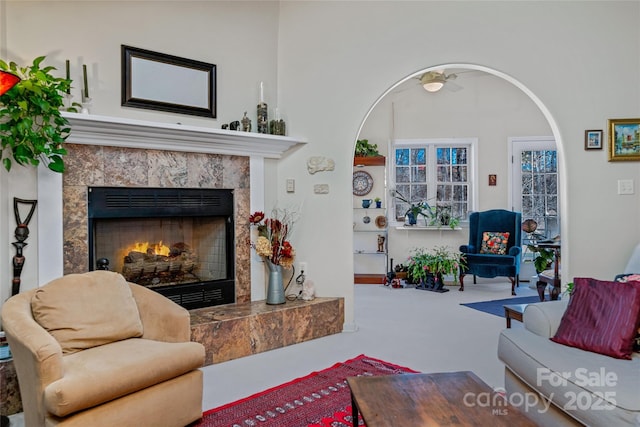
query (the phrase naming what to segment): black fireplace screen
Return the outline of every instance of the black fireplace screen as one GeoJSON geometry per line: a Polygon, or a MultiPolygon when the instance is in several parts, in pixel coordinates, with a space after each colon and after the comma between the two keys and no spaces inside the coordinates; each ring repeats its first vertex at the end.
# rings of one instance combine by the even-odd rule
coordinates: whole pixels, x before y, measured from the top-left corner
{"type": "Polygon", "coordinates": [[[233,215],[233,190],[203,189],[175,189],[92,187],[89,191],[90,262],[92,268],[100,268],[108,261],[108,269],[122,274],[127,280],[153,289],[187,308],[193,308],[230,303],[235,301],[233,215]]]}

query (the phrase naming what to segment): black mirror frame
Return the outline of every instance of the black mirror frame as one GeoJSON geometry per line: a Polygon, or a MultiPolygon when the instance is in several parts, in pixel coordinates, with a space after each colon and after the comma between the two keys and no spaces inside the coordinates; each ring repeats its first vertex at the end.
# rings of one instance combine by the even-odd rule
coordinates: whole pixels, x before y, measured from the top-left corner
{"type": "MultiPolygon", "coordinates": [[[[216,118],[216,65],[208,63],[150,51],[133,47],[121,45],[121,106],[146,109],[207,117],[216,118]],[[207,93],[208,100],[206,109],[196,105],[186,105],[173,103],[168,101],[133,97],[132,78],[132,58],[136,58],[190,69],[207,73],[207,87],[202,87],[207,93]]],[[[175,80],[166,84],[176,85],[175,80]]],[[[157,76],[159,80],[163,76],[157,76]]]]}

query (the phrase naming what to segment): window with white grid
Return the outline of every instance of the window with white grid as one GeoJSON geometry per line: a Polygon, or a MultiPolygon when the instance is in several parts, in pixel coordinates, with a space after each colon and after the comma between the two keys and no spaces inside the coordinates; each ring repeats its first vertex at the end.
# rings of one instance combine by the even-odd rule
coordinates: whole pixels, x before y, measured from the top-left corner
{"type": "MultiPolygon", "coordinates": [[[[462,221],[466,220],[471,207],[473,188],[473,157],[474,140],[468,139],[440,139],[436,140],[398,140],[393,143],[392,148],[394,159],[391,165],[391,176],[394,181],[395,190],[401,194],[407,200],[414,204],[424,202],[439,211],[448,211],[453,216],[458,218],[462,221]]],[[[403,221],[410,204],[394,198],[393,214],[396,221],[403,221]]]]}

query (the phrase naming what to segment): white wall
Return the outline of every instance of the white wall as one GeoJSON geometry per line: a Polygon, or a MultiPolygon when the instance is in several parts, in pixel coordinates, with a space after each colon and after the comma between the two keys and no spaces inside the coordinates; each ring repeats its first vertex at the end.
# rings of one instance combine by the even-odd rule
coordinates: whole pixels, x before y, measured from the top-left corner
{"type": "MultiPolygon", "coordinates": [[[[7,13],[5,46],[8,58],[24,61],[45,53],[61,70],[65,59],[71,59],[76,79],[81,62],[89,64],[94,113],[219,127],[223,123],[240,118],[245,110],[254,114],[260,80],[266,81],[267,101],[272,106],[276,92],[291,135],[306,137],[310,143],[280,161],[269,183],[280,203],[303,204],[302,220],[297,224],[294,243],[300,260],[307,261],[319,295],[345,296],[346,326],[354,325],[352,272],[353,266],[351,180],[353,148],[360,126],[376,99],[395,83],[418,70],[447,63],[479,64],[508,75],[532,93],[545,109],[558,142],[565,175],[563,273],[608,278],[621,270],[638,238],[639,195],[617,196],[617,179],[632,179],[639,184],[640,170],[637,163],[607,163],[606,151],[583,151],[584,129],[606,129],[607,118],[640,116],[640,38],[637,24],[640,8],[639,2],[493,2],[471,1],[449,2],[296,2],[130,2],[30,2],[5,0],[7,13]],[[218,64],[218,120],[120,108],[120,44],[129,45],[218,64]],[[335,159],[336,171],[309,175],[306,170],[306,158],[318,155],[335,159]],[[317,182],[330,185],[329,195],[315,195],[312,189],[317,182]],[[296,178],[296,193],[286,194],[285,178],[296,178]]],[[[0,209],[4,216],[15,190],[5,178],[0,209]]],[[[2,290],[6,289],[10,274],[2,267],[2,290]]],[[[2,232],[11,236],[13,226],[5,219],[2,232]]],[[[4,249],[5,266],[10,262],[4,249]]]]}

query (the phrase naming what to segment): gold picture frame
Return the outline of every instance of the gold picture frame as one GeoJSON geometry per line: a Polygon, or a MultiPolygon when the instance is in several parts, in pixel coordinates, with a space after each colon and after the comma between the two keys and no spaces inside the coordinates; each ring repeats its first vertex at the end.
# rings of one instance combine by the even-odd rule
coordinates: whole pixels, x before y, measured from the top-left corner
{"type": "Polygon", "coordinates": [[[640,161],[640,119],[608,119],[609,153],[609,161],[640,161]]]}

